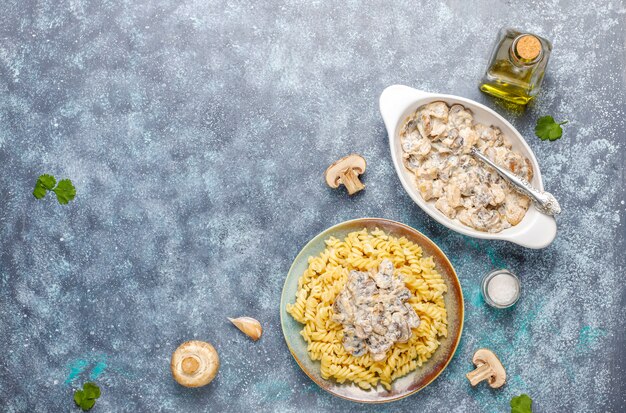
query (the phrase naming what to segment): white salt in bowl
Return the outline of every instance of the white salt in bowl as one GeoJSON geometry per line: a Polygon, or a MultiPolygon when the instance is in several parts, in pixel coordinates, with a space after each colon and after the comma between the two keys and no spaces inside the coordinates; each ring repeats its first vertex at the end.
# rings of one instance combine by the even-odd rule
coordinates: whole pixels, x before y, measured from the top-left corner
{"type": "Polygon", "coordinates": [[[520,133],[506,120],[492,109],[472,100],[452,95],[429,93],[401,85],[394,85],[385,89],[380,96],[380,111],[388,133],[392,159],[398,176],[404,189],[419,207],[441,224],[459,233],[472,237],[484,239],[506,240],[525,247],[536,249],[547,247],[556,237],[557,227],[554,217],[543,214],[532,204],[520,223],[512,227],[497,233],[490,233],[479,231],[464,225],[457,220],[449,218],[435,208],[434,201],[425,201],[417,189],[413,174],[403,166],[402,151],[399,133],[406,118],[421,106],[434,101],[443,101],[449,105],[460,104],[473,111],[475,122],[499,127],[514,149],[529,159],[533,168],[534,174],[531,184],[540,190],[544,190],[540,169],[536,157],[520,133]]]}

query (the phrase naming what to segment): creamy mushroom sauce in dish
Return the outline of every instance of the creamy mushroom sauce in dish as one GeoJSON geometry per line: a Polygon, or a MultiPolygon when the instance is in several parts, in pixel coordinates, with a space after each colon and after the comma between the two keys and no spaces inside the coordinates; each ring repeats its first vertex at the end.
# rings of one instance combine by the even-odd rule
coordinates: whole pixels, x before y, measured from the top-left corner
{"type": "Polygon", "coordinates": [[[386,352],[397,342],[407,342],[412,335],[412,329],[419,326],[420,320],[415,311],[407,301],[412,297],[411,292],[406,288],[402,276],[394,276],[394,267],[390,260],[384,259],[377,270],[373,269],[368,272],[351,271],[346,284],[336,299],[333,305],[333,320],[343,325],[343,345],[346,351],[355,356],[361,356],[369,352],[374,361],[383,361],[386,357],[386,352]]]}
{"type": "Polygon", "coordinates": [[[496,233],[515,225],[522,220],[530,204],[529,198],[519,193],[492,168],[473,157],[469,151],[474,145],[491,160],[530,182],[534,173],[529,160],[514,150],[499,128],[474,122],[472,112],[458,103],[449,107],[445,102],[435,101],[420,107],[406,119],[400,133],[404,166],[414,174],[417,188],[425,201],[434,201],[437,209],[450,219],[457,219],[463,224],[481,231],[496,233]]]}

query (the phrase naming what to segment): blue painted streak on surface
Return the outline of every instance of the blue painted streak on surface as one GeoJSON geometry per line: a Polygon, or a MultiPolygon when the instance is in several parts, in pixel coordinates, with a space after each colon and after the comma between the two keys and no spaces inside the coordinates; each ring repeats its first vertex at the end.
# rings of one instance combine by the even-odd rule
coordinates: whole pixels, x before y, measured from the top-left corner
{"type": "Polygon", "coordinates": [[[74,360],[69,363],[68,367],[70,371],[65,381],[65,385],[70,385],[80,376],[89,370],[88,380],[96,380],[103,375],[108,367],[107,360],[107,356],[103,354],[99,355],[88,355],[74,360]],[[94,367],[89,368],[90,366],[94,367]]]}
{"type": "Polygon", "coordinates": [[[89,363],[87,360],[81,359],[77,359],[72,362],[69,366],[70,372],[68,376],[65,381],[65,384],[70,384],[88,367],[89,363]]]}

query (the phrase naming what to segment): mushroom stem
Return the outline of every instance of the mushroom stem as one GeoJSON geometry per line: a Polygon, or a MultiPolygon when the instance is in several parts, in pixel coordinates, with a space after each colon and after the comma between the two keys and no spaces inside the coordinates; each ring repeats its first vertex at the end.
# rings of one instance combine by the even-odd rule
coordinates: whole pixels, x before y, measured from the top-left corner
{"type": "Polygon", "coordinates": [[[198,360],[194,357],[185,357],[182,361],[182,368],[183,372],[187,374],[191,374],[195,373],[198,369],[199,368],[199,364],[198,360]]]}
{"type": "Polygon", "coordinates": [[[361,190],[365,187],[359,180],[358,176],[352,168],[349,168],[339,173],[339,176],[341,181],[344,185],[348,191],[349,195],[352,195],[357,192],[361,190]]]}
{"type": "Polygon", "coordinates": [[[474,386],[480,382],[484,380],[489,379],[493,376],[494,373],[491,367],[486,363],[479,366],[472,372],[466,374],[466,376],[469,380],[471,385],[474,386]]]}

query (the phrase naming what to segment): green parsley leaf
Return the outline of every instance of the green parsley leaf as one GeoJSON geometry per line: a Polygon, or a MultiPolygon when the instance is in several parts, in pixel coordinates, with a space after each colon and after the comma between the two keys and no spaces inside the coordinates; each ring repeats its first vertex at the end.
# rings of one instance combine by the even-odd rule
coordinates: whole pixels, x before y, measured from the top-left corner
{"type": "Polygon", "coordinates": [[[72,180],[66,179],[62,180],[57,183],[55,178],[51,175],[44,174],[39,177],[33,190],[33,194],[36,199],[44,198],[48,191],[51,190],[55,192],[57,199],[60,204],[66,204],[70,201],[73,200],[76,194],[76,190],[71,181],[72,180]]]}
{"type": "Polygon", "coordinates": [[[96,399],[100,397],[100,390],[98,386],[93,383],[88,382],[83,384],[83,390],[79,390],[75,391],[74,396],[74,400],[77,405],[84,411],[91,409],[94,405],[96,399]]]}
{"type": "Polygon", "coordinates": [[[44,188],[48,190],[49,190],[53,189],[56,183],[56,179],[52,175],[44,174],[38,178],[38,183],[41,183],[44,188]]]}
{"type": "Polygon", "coordinates": [[[532,399],[526,394],[522,394],[519,396],[513,397],[510,402],[511,409],[511,413],[532,413],[532,399]]]}
{"type": "Polygon", "coordinates": [[[70,179],[66,179],[59,181],[57,187],[53,189],[57,197],[58,202],[61,204],[66,204],[70,201],[73,200],[76,194],[76,190],[72,183],[70,179]]]}
{"type": "Polygon", "coordinates": [[[48,190],[52,190],[56,184],[56,180],[52,175],[42,174],[38,179],[36,183],[35,187],[33,191],[33,195],[38,199],[44,198],[48,190]]]}
{"type": "Polygon", "coordinates": [[[96,384],[91,382],[86,382],[83,386],[86,397],[92,399],[96,399],[100,397],[100,389],[96,384]]]}
{"type": "Polygon", "coordinates": [[[74,392],[74,397],[73,397],[76,404],[80,406],[80,405],[84,399],[84,393],[82,390],[78,390],[74,392]]]}
{"type": "Polygon", "coordinates": [[[46,196],[47,191],[38,181],[33,191],[33,194],[36,199],[40,199],[46,196]]]}
{"type": "Polygon", "coordinates": [[[555,122],[552,116],[545,116],[538,119],[535,129],[536,136],[543,140],[548,140],[553,141],[561,138],[563,131],[561,126],[569,122],[565,121],[560,123],[555,122]]]}
{"type": "Polygon", "coordinates": [[[95,403],[95,399],[84,399],[79,405],[83,411],[85,411],[89,410],[93,407],[95,403]]]}

